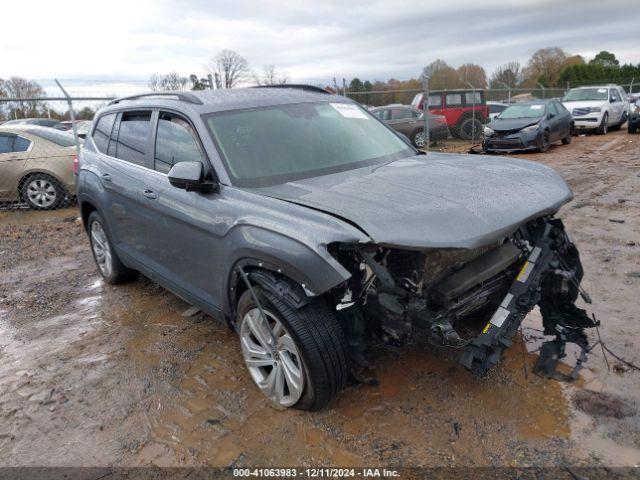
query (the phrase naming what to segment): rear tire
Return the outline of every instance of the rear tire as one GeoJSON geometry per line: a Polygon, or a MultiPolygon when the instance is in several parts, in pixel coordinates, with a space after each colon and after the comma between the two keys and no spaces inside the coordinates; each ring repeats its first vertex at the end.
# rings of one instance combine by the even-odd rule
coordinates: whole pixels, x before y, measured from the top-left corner
{"type": "Polygon", "coordinates": [[[22,181],[21,190],[22,199],[28,204],[31,209],[38,210],[51,210],[59,208],[64,205],[65,200],[68,199],[68,194],[63,186],[54,178],[46,174],[41,173],[37,173],[27,177],[22,181]]]}
{"type": "Polygon", "coordinates": [[[132,280],[137,277],[138,272],[125,266],[118,257],[114,249],[106,224],[101,216],[97,211],[93,211],[89,216],[87,226],[92,253],[99,272],[106,282],[110,284],[117,284],[132,280]]]}
{"type": "MultiPolygon", "coordinates": [[[[323,408],[346,385],[349,369],[346,338],[334,313],[321,301],[315,301],[296,310],[293,309],[274,294],[255,285],[253,288],[267,316],[272,316],[283,326],[285,331],[292,338],[302,364],[304,389],[296,402],[290,398],[278,403],[276,395],[270,399],[279,407],[291,407],[303,410],[317,410],[323,408]]],[[[245,291],[239,299],[237,310],[237,323],[243,346],[243,353],[247,363],[247,354],[245,353],[243,331],[243,322],[247,323],[247,316],[255,313],[257,306],[250,291],[245,291]]],[[[268,376],[274,367],[264,366],[264,373],[249,371],[257,386],[266,394],[264,387],[259,384],[256,376],[268,376]]],[[[282,361],[281,353],[276,359],[282,361]]]]}
{"type": "Polygon", "coordinates": [[[475,124],[472,116],[464,116],[455,127],[456,136],[464,140],[468,140],[472,139],[472,136],[476,140],[481,140],[482,130],[482,122],[480,117],[475,117],[475,124]],[[475,134],[473,133],[475,128],[475,134]]]}
{"type": "Polygon", "coordinates": [[[425,147],[425,140],[424,129],[417,129],[411,136],[411,142],[415,147],[420,149],[425,147]]]}
{"type": "Polygon", "coordinates": [[[608,131],[608,114],[609,113],[605,112],[602,119],[600,126],[597,128],[596,133],[599,135],[605,135],[608,131]]]}
{"type": "Polygon", "coordinates": [[[570,130],[566,137],[562,138],[562,144],[567,145],[571,143],[572,141],[572,133],[571,128],[570,130]]]}

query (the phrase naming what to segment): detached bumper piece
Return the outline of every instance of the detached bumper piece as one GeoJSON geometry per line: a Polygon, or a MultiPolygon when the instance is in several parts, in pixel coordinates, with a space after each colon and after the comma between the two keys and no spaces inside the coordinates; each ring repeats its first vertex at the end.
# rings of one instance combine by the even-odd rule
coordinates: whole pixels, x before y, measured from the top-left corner
{"type": "MultiPolygon", "coordinates": [[[[566,233],[562,222],[557,219],[547,219],[542,233],[529,251],[528,257],[501,303],[481,333],[466,348],[460,363],[476,375],[481,376],[498,363],[504,350],[512,345],[511,339],[525,317],[537,303],[541,308],[545,335],[554,335],[556,339],[543,345],[535,371],[540,376],[558,378],[559,374],[555,370],[558,362],[564,355],[564,348],[567,342],[573,342],[580,346],[582,353],[571,377],[575,378],[579,368],[586,358],[589,346],[583,329],[597,326],[596,322],[589,318],[584,310],[574,306],[580,292],[580,284],[583,274],[578,252],[566,233]]],[[[590,303],[589,297],[583,294],[583,299],[590,303]]]]}

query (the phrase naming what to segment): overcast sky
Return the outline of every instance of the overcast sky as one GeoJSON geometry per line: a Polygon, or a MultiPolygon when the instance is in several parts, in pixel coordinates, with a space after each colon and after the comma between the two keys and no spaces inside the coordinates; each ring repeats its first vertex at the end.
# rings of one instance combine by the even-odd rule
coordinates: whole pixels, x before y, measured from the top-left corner
{"type": "Polygon", "coordinates": [[[524,63],[537,48],[559,45],[569,53],[591,57],[603,49],[613,51],[622,62],[640,63],[640,6],[637,0],[560,1],[526,0],[505,0],[373,1],[327,0],[308,2],[288,0],[259,1],[237,0],[168,0],[150,1],[96,0],[22,1],[1,2],[2,24],[0,28],[0,78],[15,75],[38,79],[132,79],[144,82],[151,74],[175,71],[187,75],[192,72],[202,74],[209,59],[222,49],[233,49],[245,57],[252,68],[259,69],[265,64],[274,64],[294,81],[318,83],[337,77],[386,80],[392,78],[406,79],[417,76],[423,65],[441,57],[454,67],[467,62],[480,63],[489,74],[498,65],[514,60],[524,63]]]}

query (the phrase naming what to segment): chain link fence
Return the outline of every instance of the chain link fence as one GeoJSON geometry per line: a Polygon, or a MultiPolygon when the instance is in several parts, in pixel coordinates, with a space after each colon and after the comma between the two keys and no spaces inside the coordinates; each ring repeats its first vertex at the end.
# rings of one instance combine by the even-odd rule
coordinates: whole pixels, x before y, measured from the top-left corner
{"type": "MultiPolygon", "coordinates": [[[[114,98],[151,92],[147,82],[126,80],[90,81],[64,79],[42,81],[44,95],[36,97],[0,97],[0,138],[0,210],[50,210],[72,206],[75,201],[75,168],[84,137],[89,131],[94,114],[98,109],[114,98]]],[[[430,89],[426,82],[422,88],[367,91],[350,91],[344,86],[338,92],[359,103],[404,136],[418,148],[465,152],[472,146],[480,143],[484,126],[507,105],[523,101],[563,97],[568,88],[507,88],[477,89],[470,85],[467,89],[430,89]],[[427,97],[429,101],[429,115],[426,123],[423,114],[427,97]]],[[[634,85],[632,81],[623,86],[628,93],[633,94],[634,85]]]]}

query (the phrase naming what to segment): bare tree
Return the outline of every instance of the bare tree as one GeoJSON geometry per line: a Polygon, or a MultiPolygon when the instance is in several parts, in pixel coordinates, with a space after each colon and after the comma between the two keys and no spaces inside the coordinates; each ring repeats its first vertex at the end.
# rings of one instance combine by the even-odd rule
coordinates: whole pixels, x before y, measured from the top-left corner
{"type": "Polygon", "coordinates": [[[240,55],[236,52],[231,50],[221,50],[207,67],[207,70],[214,75],[215,79],[216,87],[227,89],[235,87],[246,81],[249,74],[249,70],[248,63],[245,58],[240,55]]]}
{"type": "Polygon", "coordinates": [[[283,85],[288,83],[289,79],[286,73],[280,73],[274,65],[264,65],[262,74],[254,74],[254,80],[257,85],[283,85]]]}
{"type": "Polygon", "coordinates": [[[516,88],[521,85],[523,78],[521,64],[517,61],[512,61],[496,68],[492,75],[490,82],[490,88],[503,88],[506,85],[511,88],[516,88]]]}
{"type": "Polygon", "coordinates": [[[149,80],[148,83],[149,88],[153,91],[183,91],[189,89],[189,78],[181,76],[176,72],[172,72],[164,75],[152,75],[149,80]]]}
{"type": "MultiPolygon", "coordinates": [[[[41,98],[45,96],[44,90],[37,82],[28,80],[21,77],[11,77],[2,83],[2,89],[6,97],[17,98],[41,98]]],[[[14,118],[19,118],[38,117],[45,107],[43,100],[18,100],[20,101],[11,102],[9,106],[10,114],[13,113],[14,118]]]]}

